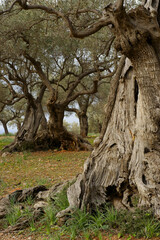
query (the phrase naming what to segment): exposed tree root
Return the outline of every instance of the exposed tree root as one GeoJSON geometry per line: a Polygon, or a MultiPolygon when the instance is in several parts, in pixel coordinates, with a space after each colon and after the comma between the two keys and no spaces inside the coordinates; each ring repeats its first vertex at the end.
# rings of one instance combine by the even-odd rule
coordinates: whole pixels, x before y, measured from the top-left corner
{"type": "Polygon", "coordinates": [[[45,150],[52,149],[68,150],[72,151],[76,150],[77,151],[90,151],[93,149],[91,145],[88,141],[84,139],[79,135],[74,134],[66,132],[64,135],[60,135],[60,138],[54,138],[53,136],[49,135],[49,133],[44,131],[37,134],[37,135],[34,139],[30,140],[21,139],[15,138],[15,141],[11,144],[3,148],[2,152],[16,152],[28,150],[35,151],[45,150]]]}

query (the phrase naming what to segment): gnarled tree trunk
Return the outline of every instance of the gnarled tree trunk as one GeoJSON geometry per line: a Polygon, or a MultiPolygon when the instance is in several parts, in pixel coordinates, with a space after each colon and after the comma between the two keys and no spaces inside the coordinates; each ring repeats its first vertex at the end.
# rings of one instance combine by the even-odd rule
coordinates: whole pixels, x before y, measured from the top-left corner
{"type": "Polygon", "coordinates": [[[36,141],[37,130],[38,131],[41,121],[44,116],[44,114],[41,103],[35,100],[34,105],[28,103],[28,106],[26,110],[26,113],[24,121],[20,129],[15,137],[15,138],[14,142],[10,145],[5,147],[3,150],[4,151],[21,151],[29,149],[41,149],[42,146],[43,149],[43,145],[41,146],[38,144],[40,143],[36,141]]]}
{"type": "MultiPolygon", "coordinates": [[[[132,206],[131,198],[136,192],[139,196],[139,206],[153,207],[155,215],[160,217],[160,80],[160,59],[158,55],[159,43],[160,39],[159,28],[156,18],[142,7],[133,10],[127,15],[123,9],[116,11],[112,10],[111,4],[107,10],[114,20],[112,23],[115,31],[116,39],[116,47],[120,50],[130,59],[131,63],[127,59],[122,70],[123,60],[122,58],[119,68],[115,77],[112,81],[111,91],[106,110],[106,117],[101,136],[96,142],[96,146],[90,157],[86,161],[83,172],[78,178],[76,182],[68,190],[68,197],[70,204],[69,210],[73,207],[83,208],[86,207],[92,209],[99,205],[103,204],[107,201],[111,201],[116,208],[124,207],[130,209],[132,206]],[[118,81],[118,71],[121,73],[118,81]]],[[[62,212],[57,215],[61,216],[65,213],[62,212]]]]}
{"type": "Polygon", "coordinates": [[[84,140],[81,136],[68,132],[63,125],[64,114],[65,108],[67,106],[59,104],[53,102],[52,99],[50,99],[47,105],[50,116],[49,121],[49,132],[55,144],[57,144],[57,147],[62,149],[69,150],[92,150],[92,146],[90,145],[88,141],[84,140]]]}

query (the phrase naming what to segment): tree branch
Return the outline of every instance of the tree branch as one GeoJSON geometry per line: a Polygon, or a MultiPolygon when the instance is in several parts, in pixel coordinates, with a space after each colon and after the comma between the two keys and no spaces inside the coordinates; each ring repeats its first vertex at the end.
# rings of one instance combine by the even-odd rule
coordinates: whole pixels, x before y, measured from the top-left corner
{"type": "MultiPolygon", "coordinates": [[[[11,10],[16,3],[18,3],[22,9],[27,10],[42,10],[49,14],[52,14],[63,19],[66,23],[70,30],[71,34],[71,36],[78,38],[83,38],[93,34],[98,31],[105,26],[106,26],[112,23],[110,17],[108,16],[102,16],[100,19],[90,26],[80,31],[77,31],[73,25],[73,24],[69,18],[67,13],[67,15],[66,15],[63,13],[52,8],[42,5],[28,5],[27,2],[28,1],[22,2],[22,0],[16,0],[8,10],[5,11],[11,11],[11,10]]],[[[84,9],[77,12],[81,13],[80,12],[84,13],[84,9]]],[[[95,12],[95,10],[91,9],[93,10],[90,11],[95,12]]],[[[118,3],[118,6],[120,6],[120,3],[118,3]]],[[[96,15],[98,13],[96,10],[96,15]]],[[[87,12],[89,11],[87,10],[86,10],[87,12]]]]}
{"type": "Polygon", "coordinates": [[[9,8],[9,9],[2,11],[0,11],[0,15],[8,12],[8,13],[11,12],[11,11],[16,3],[19,3],[19,0],[15,0],[9,8]]]}
{"type": "MultiPolygon", "coordinates": [[[[55,91],[53,87],[52,89],[52,86],[45,73],[43,72],[40,62],[37,61],[32,57],[28,54],[25,54],[25,57],[32,63],[36,70],[38,74],[42,81],[48,89],[50,92],[53,98],[54,95],[55,97],[55,91]]],[[[56,102],[56,99],[55,100],[56,102]]]]}
{"type": "Polygon", "coordinates": [[[37,98],[37,101],[40,102],[41,102],[45,92],[46,88],[46,86],[42,84],[40,89],[39,94],[37,98]]]}
{"type": "Polygon", "coordinates": [[[87,91],[88,90],[76,93],[69,98],[67,99],[66,100],[68,104],[73,101],[78,97],[82,95],[89,94],[93,94],[97,92],[98,86],[98,81],[97,80],[93,82],[94,85],[92,89],[87,91]]]}
{"type": "Polygon", "coordinates": [[[65,110],[65,111],[72,112],[76,113],[78,115],[79,110],[75,108],[66,107],[65,110]]]}
{"type": "Polygon", "coordinates": [[[65,17],[65,21],[66,21],[68,27],[69,27],[71,34],[72,37],[79,38],[83,38],[91,35],[95,33],[105,26],[106,26],[112,23],[109,19],[103,17],[101,18],[96,22],[89,27],[85,28],[84,30],[78,31],[75,29],[71,21],[68,17],[65,17]]]}
{"type": "MultiPolygon", "coordinates": [[[[68,91],[67,98],[69,98],[72,94],[75,88],[76,88],[83,78],[93,73],[97,72],[97,68],[92,68],[94,69],[89,69],[88,71],[81,73],[78,77],[78,78],[72,85],[69,89],[68,91]]],[[[102,70],[99,69],[99,71],[104,71],[104,69],[102,70]]]]}
{"type": "Polygon", "coordinates": [[[120,12],[123,8],[123,6],[124,0],[117,0],[116,6],[116,10],[120,10],[120,12]]]}

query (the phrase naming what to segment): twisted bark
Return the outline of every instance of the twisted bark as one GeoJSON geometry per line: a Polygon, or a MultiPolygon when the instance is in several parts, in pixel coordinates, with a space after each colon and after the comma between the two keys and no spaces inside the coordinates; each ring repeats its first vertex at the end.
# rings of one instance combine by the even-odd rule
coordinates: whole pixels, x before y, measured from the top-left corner
{"type": "MultiPolygon", "coordinates": [[[[68,197],[70,204],[69,209],[59,213],[58,218],[75,207],[81,208],[94,209],[98,206],[102,205],[109,201],[118,209],[123,208],[132,209],[132,197],[135,193],[139,195],[139,206],[152,207],[156,216],[160,218],[160,86],[159,82],[160,70],[160,64],[158,48],[160,39],[159,28],[156,18],[151,16],[142,6],[127,14],[124,10],[115,13],[110,5],[109,14],[112,15],[114,30],[116,36],[115,45],[117,49],[122,51],[124,55],[130,59],[132,66],[124,67],[118,82],[116,94],[113,103],[110,114],[106,113],[106,123],[103,129],[102,136],[91,155],[87,160],[85,164],[83,173],[78,177],[76,182],[68,190],[68,197]]],[[[115,92],[115,89],[110,90],[115,92]]]]}

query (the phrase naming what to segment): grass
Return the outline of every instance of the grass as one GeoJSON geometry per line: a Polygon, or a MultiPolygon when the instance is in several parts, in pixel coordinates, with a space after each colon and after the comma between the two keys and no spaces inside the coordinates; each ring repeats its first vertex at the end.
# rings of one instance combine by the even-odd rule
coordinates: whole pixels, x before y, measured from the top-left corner
{"type": "Polygon", "coordinates": [[[28,198],[25,204],[23,204],[23,206],[16,204],[15,204],[14,200],[11,199],[10,204],[10,208],[8,209],[8,213],[7,213],[3,224],[4,224],[5,227],[11,226],[16,224],[20,218],[27,219],[29,219],[29,228],[31,232],[35,231],[36,229],[33,217],[33,211],[31,207],[32,204],[34,203],[33,200],[32,200],[28,198]]]}
{"type": "Polygon", "coordinates": [[[4,136],[0,135],[0,150],[1,150],[7,145],[11,144],[13,142],[14,138],[13,136],[4,136]]]}
{"type": "Polygon", "coordinates": [[[152,212],[138,209],[133,213],[125,210],[121,211],[117,211],[112,207],[108,205],[102,210],[97,209],[97,211],[93,214],[77,209],[76,208],[74,212],[62,227],[57,226],[56,213],[68,207],[68,203],[66,195],[66,187],[62,192],[57,194],[54,201],[50,202],[44,211],[44,215],[38,223],[39,224],[35,223],[32,217],[32,213],[29,207],[33,203],[31,199],[27,200],[22,211],[18,205],[12,205],[10,210],[6,217],[6,221],[7,225],[13,225],[17,222],[19,218],[23,217],[30,218],[30,225],[28,231],[32,232],[36,237],[35,239],[54,239],[77,240],[81,239],[88,240],[95,239],[99,240],[110,239],[106,237],[108,237],[113,235],[118,237],[116,239],[128,236],[124,239],[130,240],[134,237],[138,238],[143,237],[146,239],[149,239],[155,237],[160,237],[160,222],[154,218],[152,212]],[[38,238],[37,236],[43,236],[43,238],[38,238]]]}
{"type": "Polygon", "coordinates": [[[14,153],[10,155],[0,159],[0,181],[2,181],[4,187],[0,186],[0,195],[4,195],[4,194],[8,193],[16,188],[22,188],[31,187],[37,185],[45,184],[49,187],[56,183],[66,180],[71,179],[76,175],[81,172],[83,168],[83,164],[85,160],[90,153],[88,152],[56,152],[49,151],[45,152],[35,152],[25,158],[23,153],[14,153]]]}
{"type": "MultiPolygon", "coordinates": [[[[79,239],[88,240],[95,239],[99,240],[104,239],[111,239],[113,235],[120,239],[127,235],[125,239],[130,240],[134,237],[138,238],[143,237],[147,239],[155,237],[160,238],[160,222],[154,218],[152,212],[138,209],[133,213],[126,211],[118,211],[107,204],[102,210],[97,209],[97,211],[93,214],[77,209],[70,217],[62,227],[57,226],[56,213],[68,207],[68,201],[65,188],[61,193],[57,194],[55,198],[45,209],[44,215],[37,224],[33,219],[33,214],[29,207],[34,205],[34,202],[32,198],[28,198],[23,206],[14,205],[11,201],[11,207],[8,212],[5,220],[0,220],[0,230],[4,229],[4,227],[15,224],[21,217],[30,219],[30,225],[28,229],[23,232],[27,235],[32,234],[33,239],[53,240],[66,240],[79,239]]],[[[90,153],[88,152],[78,152],[56,151],[49,151],[45,152],[28,152],[14,153],[3,158],[0,158],[0,196],[3,196],[16,190],[43,184],[49,187],[56,183],[66,180],[71,179],[76,175],[82,171],[84,161],[90,153]]],[[[12,141],[7,137],[5,140],[0,138],[0,144],[12,141]]],[[[137,199],[135,199],[135,204],[136,206],[137,199]]]]}
{"type": "Polygon", "coordinates": [[[75,239],[80,234],[87,238],[95,236],[102,240],[103,233],[109,233],[116,234],[122,236],[128,235],[128,240],[134,237],[144,237],[147,239],[160,236],[160,222],[154,218],[152,214],[146,214],[146,212],[142,210],[137,209],[136,213],[131,213],[127,211],[122,211],[118,212],[112,208],[107,206],[106,211],[102,212],[98,211],[93,215],[88,214],[79,210],[72,216],[73,220],[69,222],[69,223],[65,230],[71,237],[70,239],[75,239]],[[87,233],[88,237],[84,235],[87,233]]]}
{"type": "MultiPolygon", "coordinates": [[[[82,172],[84,162],[90,153],[85,151],[81,152],[57,151],[53,151],[49,150],[51,151],[29,152],[26,151],[17,153],[13,153],[4,157],[0,157],[0,196],[3,196],[17,189],[22,189],[39,185],[45,185],[49,187],[56,183],[62,182],[62,181],[71,179],[77,175],[78,173],[82,172]]],[[[0,137],[0,144],[1,148],[7,144],[11,143],[13,141],[13,137],[0,137]]]]}
{"type": "MultiPolygon", "coordinates": [[[[59,209],[63,209],[63,206],[60,207],[61,203],[61,199],[62,195],[57,195],[57,202],[52,203],[49,207],[50,208],[45,211],[45,215],[42,221],[43,227],[51,239],[68,239],[72,240],[77,239],[82,239],[86,240],[95,239],[99,240],[104,239],[109,239],[104,236],[109,236],[116,235],[118,239],[128,235],[125,239],[129,240],[134,238],[131,237],[145,237],[145,239],[149,239],[155,237],[160,237],[160,222],[154,218],[151,212],[147,212],[143,210],[138,209],[133,213],[125,210],[119,212],[112,207],[108,205],[102,211],[98,210],[93,214],[77,209],[70,217],[62,227],[58,227],[56,224],[56,214],[59,209]]],[[[63,191],[63,198],[67,191],[63,191]]],[[[68,205],[66,203],[65,209],[68,205]]]]}
{"type": "MultiPolygon", "coordinates": [[[[39,235],[44,237],[36,239],[54,239],[77,240],[81,239],[88,240],[95,239],[99,240],[110,239],[112,235],[116,236],[115,240],[119,238],[125,239],[122,237],[126,236],[125,240],[130,240],[136,237],[137,238],[144,237],[145,239],[149,239],[155,237],[160,237],[160,222],[154,218],[151,212],[138,209],[133,213],[125,210],[121,211],[117,211],[112,207],[108,205],[102,210],[97,209],[93,214],[91,214],[84,210],[84,211],[77,209],[70,216],[70,217],[62,227],[57,226],[57,222],[56,215],[59,211],[64,209],[68,207],[68,202],[66,196],[66,187],[61,193],[57,194],[54,201],[50,201],[48,205],[44,211],[44,216],[40,220],[38,224],[33,221],[30,221],[29,231],[34,232],[35,236],[39,235]]],[[[11,224],[15,223],[21,216],[30,217],[32,213],[25,206],[21,212],[16,204],[10,213],[10,216],[7,216],[6,221],[11,224]]],[[[28,200],[26,204],[30,204],[30,200],[28,200]]]]}
{"type": "Polygon", "coordinates": [[[22,216],[21,213],[20,207],[17,205],[11,205],[11,207],[8,212],[6,216],[6,221],[8,226],[12,225],[11,226],[16,224],[17,220],[22,216]]]}

